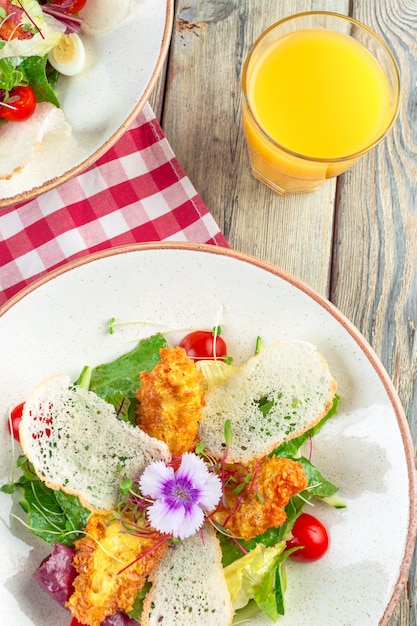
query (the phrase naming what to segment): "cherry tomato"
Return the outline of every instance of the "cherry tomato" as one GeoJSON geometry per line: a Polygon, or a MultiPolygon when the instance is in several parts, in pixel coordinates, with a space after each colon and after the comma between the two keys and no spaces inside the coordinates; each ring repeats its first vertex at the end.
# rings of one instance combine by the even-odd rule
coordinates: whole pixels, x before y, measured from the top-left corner
{"type": "Polygon", "coordinates": [[[80,622],[74,617],[73,617],[70,623],[70,626],[85,626],[80,622]]]}
{"type": "Polygon", "coordinates": [[[206,359],[212,359],[227,356],[227,345],[221,336],[213,332],[215,331],[193,331],[184,337],[180,343],[180,347],[184,348],[188,356],[196,361],[206,359]]]}
{"type": "Polygon", "coordinates": [[[27,120],[33,113],[36,107],[36,99],[33,90],[28,86],[17,86],[10,91],[8,99],[6,103],[9,106],[0,103],[0,116],[6,120],[15,122],[27,120]]]}
{"type": "Polygon", "coordinates": [[[8,427],[9,431],[17,441],[20,441],[19,434],[19,425],[22,418],[22,414],[24,405],[24,401],[18,405],[11,411],[9,420],[8,421],[8,427]]]}
{"type": "MultiPolygon", "coordinates": [[[[72,4],[67,8],[67,12],[71,14],[74,14],[81,10],[86,4],[88,0],[73,0],[72,4]]],[[[55,4],[62,4],[67,0],[53,0],[55,4]]]]}
{"type": "Polygon", "coordinates": [[[290,555],[291,559],[304,562],[315,561],[321,558],[326,552],[328,548],[329,542],[328,534],[326,529],[322,522],[310,514],[302,513],[297,519],[292,530],[293,538],[287,542],[287,548],[291,548],[300,546],[304,546],[290,555]]]}

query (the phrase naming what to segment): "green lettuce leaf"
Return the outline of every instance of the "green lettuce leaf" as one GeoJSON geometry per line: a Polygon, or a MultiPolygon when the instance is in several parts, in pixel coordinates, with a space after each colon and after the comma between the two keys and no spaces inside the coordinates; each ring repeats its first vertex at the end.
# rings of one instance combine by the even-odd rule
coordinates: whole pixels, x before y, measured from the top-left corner
{"type": "Polygon", "coordinates": [[[243,618],[247,619],[254,616],[260,610],[274,622],[278,619],[279,615],[285,615],[284,597],[286,586],[286,580],[284,563],[294,549],[286,550],[286,543],[282,541],[271,547],[266,547],[261,542],[252,551],[238,559],[224,569],[225,577],[235,612],[233,624],[243,623],[243,618]]]}
{"type": "Polygon", "coordinates": [[[273,546],[267,547],[260,543],[251,551],[227,566],[224,571],[226,581],[234,609],[237,610],[246,606],[250,600],[254,599],[256,603],[274,622],[278,615],[278,607],[275,595],[275,582],[277,570],[282,554],[285,549],[285,542],[281,542],[273,546]]]}
{"type": "Polygon", "coordinates": [[[23,85],[28,85],[29,81],[24,71],[19,66],[21,59],[13,57],[13,58],[0,59],[0,89],[4,89],[5,91],[9,91],[16,86],[23,85]]]}

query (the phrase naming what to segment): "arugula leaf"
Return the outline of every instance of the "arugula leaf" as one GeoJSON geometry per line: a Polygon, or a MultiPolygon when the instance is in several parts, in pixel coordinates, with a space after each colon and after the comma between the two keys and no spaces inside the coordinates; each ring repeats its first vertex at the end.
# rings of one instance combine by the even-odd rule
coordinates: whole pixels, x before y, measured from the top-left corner
{"type": "Polygon", "coordinates": [[[23,495],[19,503],[28,516],[28,525],[32,533],[47,542],[53,545],[57,542],[71,547],[77,539],[81,536],[91,512],[82,506],[78,497],[67,494],[60,490],[54,490],[46,486],[37,476],[31,463],[23,455],[18,458],[17,464],[22,471],[22,475],[16,482],[2,486],[1,490],[7,493],[13,493],[17,490],[22,490],[23,495]]]}

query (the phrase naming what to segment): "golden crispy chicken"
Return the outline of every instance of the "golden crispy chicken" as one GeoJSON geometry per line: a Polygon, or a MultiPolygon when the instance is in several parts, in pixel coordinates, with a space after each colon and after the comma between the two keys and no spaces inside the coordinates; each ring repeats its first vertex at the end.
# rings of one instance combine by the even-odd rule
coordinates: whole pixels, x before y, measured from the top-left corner
{"type": "Polygon", "coordinates": [[[107,616],[115,614],[117,610],[130,611],[138,592],[143,586],[149,573],[167,550],[167,542],[160,543],[163,536],[155,532],[150,536],[145,538],[127,533],[111,512],[104,514],[91,514],[86,529],[87,535],[76,542],[76,552],[73,563],[78,574],[74,582],[74,591],[67,604],[73,615],[83,624],[90,626],[98,626],[107,616]]]}
{"type": "Polygon", "coordinates": [[[225,486],[225,503],[212,516],[213,520],[221,524],[235,536],[250,539],[265,532],[268,528],[280,526],[286,519],[284,508],[291,497],[307,487],[307,478],[300,463],[287,458],[265,457],[246,466],[240,465],[227,465],[225,469],[226,477],[234,477],[235,480],[228,480],[225,486]],[[241,492],[239,485],[245,485],[241,492]]]}
{"type": "Polygon", "coordinates": [[[139,427],[149,435],[164,441],[174,457],[185,452],[193,451],[198,441],[198,424],[202,417],[201,409],[204,405],[203,388],[203,375],[196,370],[193,360],[188,357],[184,349],[180,347],[174,348],[163,348],[160,352],[161,360],[150,373],[141,372],[141,385],[136,394],[139,401],[137,419],[139,427]]]}

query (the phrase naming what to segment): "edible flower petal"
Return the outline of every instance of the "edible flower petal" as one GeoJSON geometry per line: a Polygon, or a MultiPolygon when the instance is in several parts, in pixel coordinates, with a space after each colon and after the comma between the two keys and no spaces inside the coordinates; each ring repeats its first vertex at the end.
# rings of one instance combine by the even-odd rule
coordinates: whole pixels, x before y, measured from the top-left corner
{"type": "Polygon", "coordinates": [[[194,453],[185,453],[182,458],[180,466],[177,471],[160,461],[153,462],[144,471],[140,479],[139,484],[142,495],[150,497],[153,501],[147,509],[148,520],[153,527],[160,532],[171,535],[179,539],[184,539],[190,536],[200,529],[204,521],[204,513],[212,511],[218,503],[222,494],[222,485],[219,477],[209,471],[203,460],[194,453]]]}

